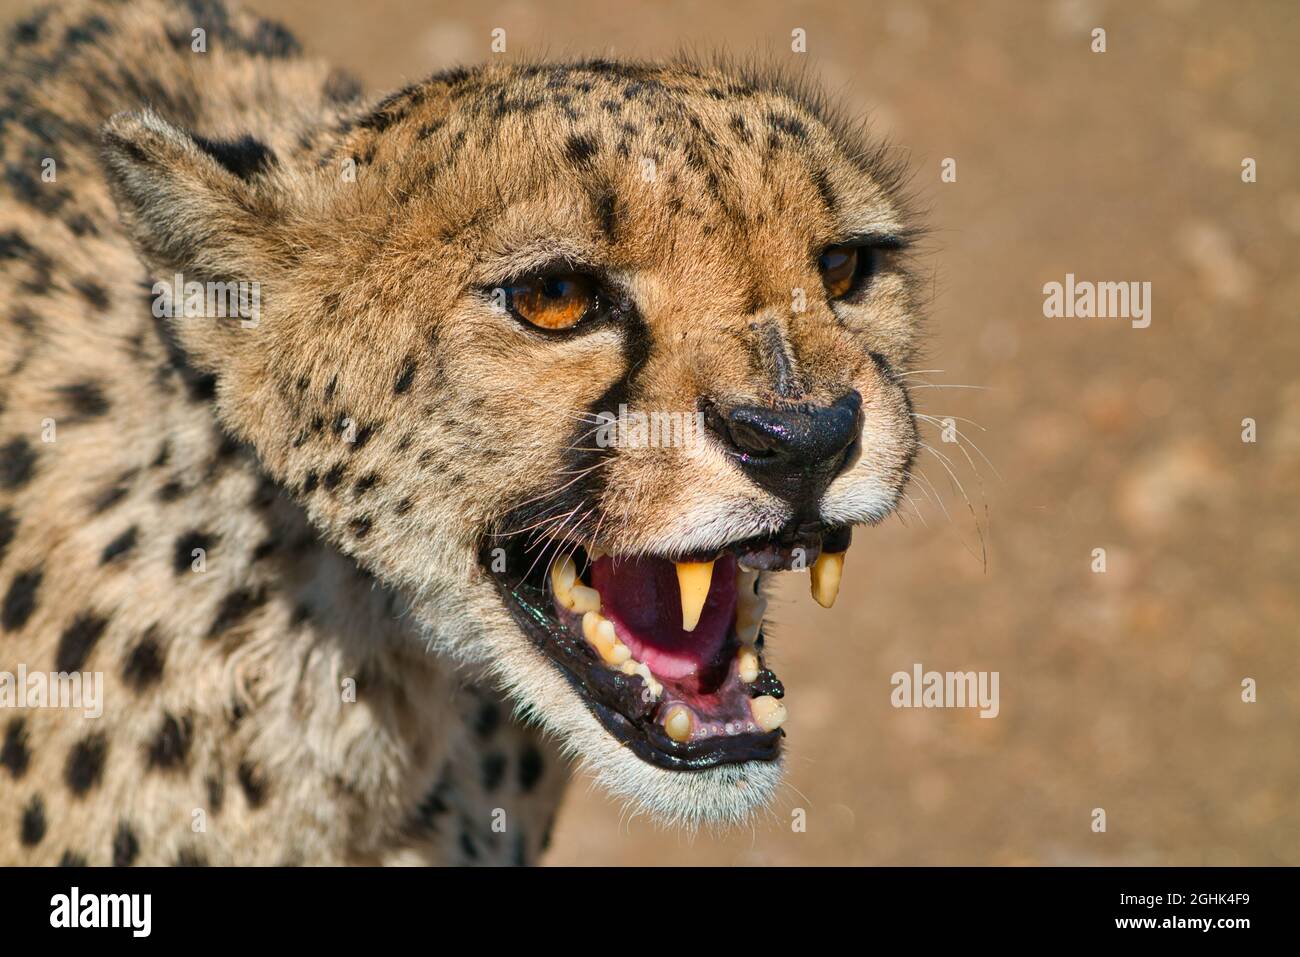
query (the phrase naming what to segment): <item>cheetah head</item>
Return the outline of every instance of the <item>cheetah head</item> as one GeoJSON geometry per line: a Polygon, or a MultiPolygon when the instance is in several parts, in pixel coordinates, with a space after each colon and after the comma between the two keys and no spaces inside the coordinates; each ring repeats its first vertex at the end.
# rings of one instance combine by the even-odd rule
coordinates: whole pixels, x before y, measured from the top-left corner
{"type": "Polygon", "coordinates": [[[187,362],[216,376],[216,415],[300,503],[321,533],[403,597],[434,651],[488,671],[614,792],[678,824],[738,821],[771,798],[781,774],[785,690],[766,662],[762,591],[772,574],[804,569],[821,604],[833,602],[853,526],[878,523],[899,501],[918,442],[902,371],[915,350],[918,290],[905,253],[913,234],[895,170],[800,85],[748,70],[587,62],[564,65],[504,65],[445,73],[314,129],[283,131],[284,152],[248,138],[218,141],[186,133],[151,113],[119,114],[104,127],[105,161],[123,220],[155,273],[259,282],[262,314],[257,324],[167,319],[187,362]]]}

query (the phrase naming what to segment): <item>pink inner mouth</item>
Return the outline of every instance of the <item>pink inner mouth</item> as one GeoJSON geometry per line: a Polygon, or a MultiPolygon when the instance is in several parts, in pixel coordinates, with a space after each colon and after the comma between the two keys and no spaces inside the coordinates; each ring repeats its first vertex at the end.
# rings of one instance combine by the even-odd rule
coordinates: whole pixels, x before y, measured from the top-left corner
{"type": "Polygon", "coordinates": [[[674,562],[652,557],[622,558],[601,557],[591,568],[591,582],[602,597],[601,613],[613,623],[617,635],[637,660],[644,662],[656,676],[677,681],[705,671],[720,662],[737,608],[736,557],[726,553],[717,559],[708,596],[696,628],[689,632],[682,629],[680,592],[674,562]]]}

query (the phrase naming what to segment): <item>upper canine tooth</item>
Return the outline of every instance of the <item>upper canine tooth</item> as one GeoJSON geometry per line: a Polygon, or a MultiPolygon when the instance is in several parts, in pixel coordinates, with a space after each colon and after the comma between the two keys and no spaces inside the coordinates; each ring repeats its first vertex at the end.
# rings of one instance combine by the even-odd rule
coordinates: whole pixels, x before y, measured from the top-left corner
{"type": "Polygon", "coordinates": [[[573,605],[572,590],[577,579],[577,570],[571,556],[565,556],[554,561],[551,567],[551,580],[553,593],[564,607],[572,609],[573,605]]]}
{"type": "Polygon", "coordinates": [[[601,606],[601,601],[599,593],[596,589],[580,584],[575,584],[571,590],[571,609],[580,614],[599,611],[601,606]]]}
{"type": "Polygon", "coordinates": [[[772,731],[781,726],[787,718],[788,712],[783,703],[775,698],[767,695],[763,695],[750,700],[751,713],[756,724],[764,731],[772,731]]]}
{"type": "Polygon", "coordinates": [[[711,560],[703,562],[675,562],[679,585],[683,631],[692,632],[697,625],[709,593],[715,561],[711,560]]]}
{"type": "Polygon", "coordinates": [[[822,607],[829,608],[834,604],[840,585],[845,553],[822,553],[813,565],[811,573],[811,591],[814,598],[822,607]]]}

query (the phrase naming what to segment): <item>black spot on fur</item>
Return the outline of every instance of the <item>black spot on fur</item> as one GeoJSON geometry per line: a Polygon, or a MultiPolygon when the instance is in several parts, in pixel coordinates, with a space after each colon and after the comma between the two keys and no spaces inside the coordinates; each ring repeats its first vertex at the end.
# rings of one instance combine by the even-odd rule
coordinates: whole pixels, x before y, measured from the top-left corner
{"type": "Polygon", "coordinates": [[[336,489],[343,479],[347,466],[343,463],[339,463],[330,469],[325,475],[323,481],[324,488],[329,491],[336,489]]]}
{"type": "Polygon", "coordinates": [[[377,473],[372,471],[358,479],[354,486],[355,493],[359,495],[368,492],[379,483],[380,478],[377,473]]]}
{"type": "Polygon", "coordinates": [[[72,411],[78,418],[94,418],[105,414],[111,406],[105,397],[101,385],[93,382],[83,382],[60,387],[57,391],[67,400],[72,411]]]}
{"type": "Polygon", "coordinates": [[[107,739],[103,733],[93,733],[77,743],[70,752],[65,766],[64,781],[75,796],[83,796],[101,782],[108,745],[107,739]]]}
{"type": "Polygon", "coordinates": [[[208,864],[206,857],[198,850],[191,848],[186,848],[179,852],[175,861],[175,866],[180,867],[204,867],[208,864]]]}
{"type": "Polygon", "coordinates": [[[292,33],[284,26],[278,22],[260,17],[252,33],[243,47],[246,51],[255,55],[261,55],[270,58],[287,58],[301,54],[301,46],[292,33]]]}
{"type": "Polygon", "coordinates": [[[56,670],[64,672],[80,671],[107,626],[107,619],[89,612],[82,612],[73,621],[62,633],[56,655],[56,670]]]}
{"type": "Polygon", "coordinates": [[[161,724],[153,740],[147,748],[146,759],[147,766],[154,769],[173,769],[183,766],[188,756],[193,730],[192,720],[187,716],[179,719],[170,713],[164,713],[161,724]]]}
{"type": "Polygon", "coordinates": [[[350,521],[350,528],[355,537],[359,539],[365,538],[371,530],[373,523],[371,518],[367,516],[361,516],[350,521]]]}
{"type": "Polygon", "coordinates": [[[222,601],[208,634],[208,638],[214,638],[242,620],[266,602],[265,591],[242,588],[231,592],[222,601]]]}
{"type": "Polygon", "coordinates": [[[63,867],[87,867],[87,862],[85,856],[70,850],[65,850],[60,859],[58,866],[63,867]]]}
{"type": "Polygon", "coordinates": [[[222,778],[218,776],[210,776],[205,779],[205,786],[207,794],[208,809],[215,815],[221,810],[224,800],[224,783],[222,778]]]}
{"type": "Polygon", "coordinates": [[[265,144],[248,134],[234,140],[215,140],[190,133],[191,140],[220,165],[234,175],[244,180],[249,180],[277,165],[278,161],[273,151],[265,144]]]}
{"type": "Polygon", "coordinates": [[[501,721],[500,709],[493,703],[485,701],[481,705],[474,718],[474,730],[479,737],[485,739],[490,738],[500,725],[501,721]]]}
{"type": "Polygon", "coordinates": [[[10,545],[15,537],[18,524],[16,517],[11,509],[0,510],[0,562],[2,562],[10,545]]]}
{"type": "Polygon", "coordinates": [[[493,791],[500,785],[506,769],[506,757],[499,752],[492,752],[484,757],[481,764],[482,782],[484,789],[488,791],[493,791]]]}
{"type": "Polygon", "coordinates": [[[173,564],[174,571],[178,576],[191,570],[194,559],[193,550],[202,549],[205,557],[217,540],[217,536],[209,532],[192,529],[177,539],[174,547],[173,564]]]}
{"type": "Polygon", "coordinates": [[[309,494],[315,490],[319,481],[317,473],[314,469],[307,473],[303,483],[302,490],[303,494],[309,494]]]}
{"type": "Polygon", "coordinates": [[[266,787],[265,783],[256,772],[253,766],[247,762],[241,762],[237,772],[239,782],[250,807],[255,809],[261,807],[266,798],[266,787]]]}
{"type": "Polygon", "coordinates": [[[164,654],[158,639],[156,626],[151,626],[135,647],[130,651],[123,665],[122,675],[124,682],[134,690],[139,691],[159,681],[162,676],[164,667],[164,654]]]}
{"type": "Polygon", "coordinates": [[[23,627],[36,607],[36,597],[43,578],[43,571],[38,568],[23,572],[15,576],[5,596],[3,604],[0,608],[0,626],[9,631],[15,631],[23,627]]]}
{"type": "Polygon", "coordinates": [[[156,496],[159,501],[166,502],[176,501],[184,492],[184,488],[179,481],[172,479],[165,483],[159,489],[156,496]]]}
{"type": "Polygon", "coordinates": [[[98,514],[106,511],[117,504],[129,494],[129,487],[122,482],[108,487],[97,496],[90,505],[94,514],[98,514]]]}
{"type": "Polygon", "coordinates": [[[520,755],[518,774],[520,788],[525,793],[531,792],[541,778],[544,767],[542,756],[539,750],[533,745],[529,745],[520,755]]]}
{"type": "Polygon", "coordinates": [[[113,866],[120,867],[131,866],[136,860],[139,850],[139,842],[132,828],[126,820],[121,820],[114,836],[112,847],[112,856],[113,866]]]}
{"type": "Polygon", "coordinates": [[[137,526],[132,526],[113,539],[104,549],[101,555],[100,564],[104,565],[121,560],[133,550],[137,543],[138,537],[138,530],[137,526]]]}
{"type": "Polygon", "coordinates": [[[565,154],[567,159],[574,164],[585,164],[599,151],[599,144],[593,136],[586,134],[572,134],[566,142],[565,154]]]}
{"type": "Polygon", "coordinates": [[[30,759],[30,752],[27,745],[28,739],[25,719],[20,717],[11,718],[7,726],[3,744],[0,748],[0,764],[16,779],[21,777],[27,769],[30,759]]]}
{"type": "Polygon", "coordinates": [[[462,852],[467,859],[472,861],[477,859],[479,855],[477,847],[471,835],[466,830],[462,830],[459,835],[459,842],[462,852]]]}
{"type": "Polygon", "coordinates": [[[15,490],[26,484],[34,474],[37,455],[35,450],[26,438],[19,437],[12,440],[0,449],[0,489],[15,490]]]}
{"type": "Polygon", "coordinates": [[[395,513],[399,515],[404,515],[410,512],[413,506],[413,502],[411,498],[407,497],[402,499],[395,508],[395,513]]]}
{"type": "Polygon", "coordinates": [[[409,390],[413,382],[417,370],[417,366],[414,360],[407,360],[400,373],[395,383],[394,390],[396,394],[404,394],[409,390]]]}
{"type": "Polygon", "coordinates": [[[110,307],[111,303],[106,289],[96,281],[84,278],[73,281],[73,287],[89,305],[101,311],[107,311],[110,307]]]}
{"type": "Polygon", "coordinates": [[[39,795],[34,795],[23,811],[20,830],[20,841],[25,846],[32,847],[39,843],[45,835],[47,827],[43,798],[39,795]]]}

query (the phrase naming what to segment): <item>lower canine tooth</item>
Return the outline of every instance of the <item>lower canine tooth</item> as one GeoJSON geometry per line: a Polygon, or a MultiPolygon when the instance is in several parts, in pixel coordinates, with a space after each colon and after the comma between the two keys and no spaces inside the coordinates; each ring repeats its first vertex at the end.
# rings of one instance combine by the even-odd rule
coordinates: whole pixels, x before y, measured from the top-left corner
{"type": "Polygon", "coordinates": [[[698,623],[710,590],[714,566],[714,560],[703,562],[675,562],[679,586],[683,631],[692,632],[698,623]]]}
{"type": "Polygon", "coordinates": [[[840,585],[845,553],[822,553],[813,565],[811,575],[811,591],[814,598],[822,607],[829,608],[834,604],[840,585]]]}
{"type": "Polygon", "coordinates": [[[595,589],[585,585],[578,584],[573,586],[571,592],[572,610],[580,614],[599,611],[601,606],[600,593],[595,589]]]}
{"type": "Polygon", "coordinates": [[[693,723],[691,712],[686,707],[678,705],[670,709],[664,724],[665,730],[670,738],[680,743],[690,739],[693,723]]]}
{"type": "Polygon", "coordinates": [[[772,731],[780,727],[787,718],[787,710],[782,702],[773,697],[765,695],[751,699],[750,706],[754,721],[763,731],[772,731]]]}
{"type": "Polygon", "coordinates": [[[742,647],[738,654],[738,674],[741,680],[746,683],[751,683],[756,680],[759,672],[759,661],[756,651],[749,647],[742,647]]]}

